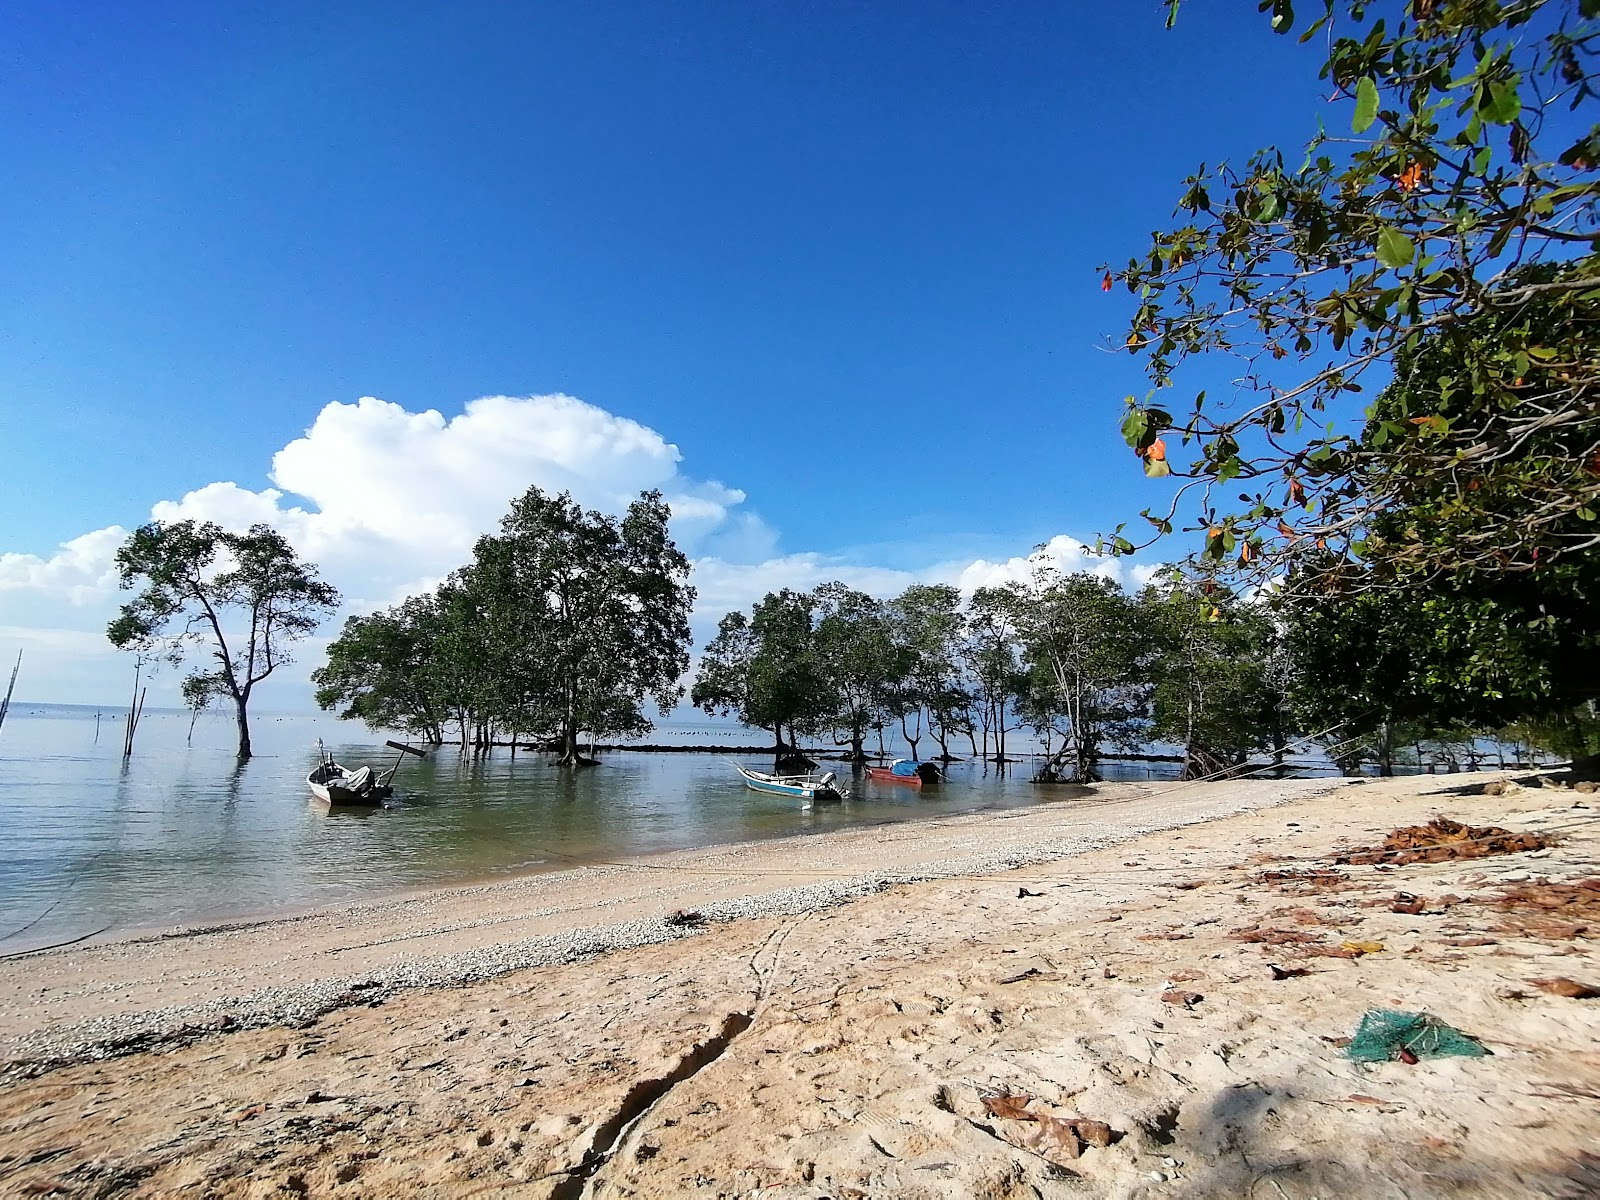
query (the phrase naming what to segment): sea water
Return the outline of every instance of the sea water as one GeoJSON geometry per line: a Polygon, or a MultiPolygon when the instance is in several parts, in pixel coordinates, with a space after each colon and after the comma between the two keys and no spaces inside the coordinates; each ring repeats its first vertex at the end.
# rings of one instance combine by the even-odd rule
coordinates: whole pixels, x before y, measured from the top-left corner
{"type": "MultiPolygon", "coordinates": [[[[304,778],[316,766],[319,737],[344,765],[386,769],[396,755],[382,746],[386,736],[326,715],[254,715],[251,723],[255,757],[236,762],[235,725],[225,713],[204,713],[192,730],[188,713],[146,711],[129,758],[122,757],[122,713],[85,707],[17,704],[0,728],[0,953],[50,944],[98,931],[113,933],[265,916],[433,886],[464,884],[657,852],[978,810],[1068,800],[1082,789],[1033,786],[1026,761],[1001,774],[980,763],[955,763],[945,784],[921,790],[872,783],[842,763],[825,763],[855,795],[848,804],[812,807],[746,790],[728,761],[770,770],[770,758],[738,754],[611,752],[594,768],[571,770],[550,766],[546,754],[500,748],[483,757],[446,745],[400,763],[395,797],[381,810],[331,809],[311,797],[304,778]]],[[[760,745],[766,735],[730,724],[677,719],[665,721],[648,739],[656,744],[760,745]]],[[[1128,764],[1123,771],[1137,778],[1164,773],[1162,765],[1128,764]]]]}

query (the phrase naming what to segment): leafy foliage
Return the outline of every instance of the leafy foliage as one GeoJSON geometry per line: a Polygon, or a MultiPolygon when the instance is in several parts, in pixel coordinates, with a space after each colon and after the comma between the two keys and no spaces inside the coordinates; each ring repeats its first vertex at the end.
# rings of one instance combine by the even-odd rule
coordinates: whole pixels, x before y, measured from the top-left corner
{"type": "Polygon", "coordinates": [[[191,671],[181,686],[186,705],[197,711],[214,697],[227,697],[236,708],[239,759],[251,757],[247,709],[254,687],[291,660],[290,646],[312,633],[340,601],[336,589],[319,579],[315,566],[302,561],[280,533],[262,524],[238,535],[212,524],[187,520],[173,523],[152,522],[134,531],[116,555],[120,584],[126,590],[142,582],[143,590],[121,608],[106,632],[115,647],[182,663],[190,649],[203,645],[210,667],[191,671]]]}
{"type": "Polygon", "coordinates": [[[1288,724],[1287,700],[1274,669],[1275,630],[1262,606],[1243,603],[1213,588],[1209,595],[1192,581],[1180,579],[1147,587],[1139,599],[1153,652],[1146,668],[1152,684],[1153,718],[1151,737],[1184,746],[1183,778],[1204,778],[1243,764],[1253,752],[1282,747],[1288,724]]]}
{"type": "Polygon", "coordinates": [[[1043,717],[1059,717],[1064,723],[1064,746],[1041,774],[1046,780],[1064,776],[1080,783],[1100,779],[1099,762],[1105,741],[1128,745],[1135,741],[1145,712],[1146,690],[1140,668],[1149,641],[1140,609],[1114,581],[1098,575],[1064,574],[1048,569],[1038,572],[1030,589],[1015,588],[1019,632],[1029,670],[1033,711],[1043,717]]]}
{"type": "MultiPolygon", "coordinates": [[[[1124,346],[1144,358],[1155,393],[1129,405],[1122,432],[1149,475],[1183,480],[1165,511],[1144,513],[1154,533],[1136,540],[1119,527],[1108,548],[1124,554],[1185,526],[1204,535],[1201,562],[1250,573],[1276,574],[1292,564],[1297,587],[1336,577],[1342,586],[1371,586],[1378,578],[1347,573],[1350,564],[1379,557],[1392,570],[1426,580],[1479,571],[1525,571],[1593,548],[1600,473],[1593,319],[1600,283],[1595,253],[1600,127],[1592,124],[1598,5],[1589,0],[1413,0],[1406,4],[1324,0],[1302,39],[1326,38],[1324,77],[1348,112],[1348,133],[1318,129],[1298,166],[1276,149],[1196,173],[1185,184],[1177,228],[1156,234],[1148,252],[1102,280],[1124,282],[1135,304],[1124,346]],[[1239,396],[1230,403],[1159,403],[1189,360],[1215,354],[1237,364],[1239,396]],[[1411,536],[1381,523],[1385,511],[1426,499],[1438,524],[1411,536]],[[1351,399],[1397,366],[1401,386],[1364,418],[1351,399]],[[1434,393],[1404,386],[1408,369],[1432,356],[1425,370],[1446,385],[1434,393]],[[1539,452],[1539,443],[1561,446],[1561,460],[1539,452]],[[1176,462],[1174,439],[1194,457],[1176,462]]],[[[1287,34],[1296,21],[1289,2],[1268,0],[1273,28],[1287,34]]]]}
{"type": "Polygon", "coordinates": [[[658,492],[643,493],[619,520],[578,506],[566,493],[552,497],[533,487],[515,501],[496,534],[478,539],[472,562],[454,573],[431,596],[412,599],[394,609],[349,621],[317,675],[319,703],[378,726],[397,727],[440,737],[446,720],[460,724],[462,742],[487,747],[495,729],[552,739],[564,763],[579,762],[579,733],[599,737],[641,733],[649,729],[645,700],[669,710],[683,694],[678,681],[688,666],[688,615],[695,593],[687,584],[689,563],[668,536],[669,509],[658,492]]]}

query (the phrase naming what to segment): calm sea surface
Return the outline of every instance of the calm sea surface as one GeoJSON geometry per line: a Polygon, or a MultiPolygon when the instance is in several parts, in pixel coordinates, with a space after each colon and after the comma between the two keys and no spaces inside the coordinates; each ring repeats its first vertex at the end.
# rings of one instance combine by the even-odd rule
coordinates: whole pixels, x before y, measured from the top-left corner
{"type": "MultiPolygon", "coordinates": [[[[251,721],[256,758],[237,766],[231,722],[223,715],[203,715],[188,744],[188,714],[146,712],[131,759],[122,760],[120,716],[105,709],[96,737],[95,709],[15,704],[0,731],[0,952],[48,944],[108,927],[113,931],[265,914],[428,886],[472,882],[636,854],[1060,800],[1073,792],[1029,784],[1027,763],[1003,777],[976,765],[956,764],[946,785],[921,792],[856,780],[851,803],[808,810],[746,790],[719,754],[619,752],[605,755],[602,766],[574,772],[546,766],[542,755],[502,750],[477,760],[447,746],[401,765],[396,796],[384,810],[330,810],[311,799],[304,778],[315,765],[319,736],[345,765],[386,767],[393,759],[380,736],[325,716],[258,716],[251,721]]],[[[732,726],[667,721],[651,737],[657,743],[758,744],[761,736],[732,726]]],[[[1129,765],[1129,776],[1146,778],[1146,767],[1129,765]]],[[[740,759],[769,770],[770,759],[740,759]]],[[[846,782],[849,767],[829,763],[846,782]]]]}

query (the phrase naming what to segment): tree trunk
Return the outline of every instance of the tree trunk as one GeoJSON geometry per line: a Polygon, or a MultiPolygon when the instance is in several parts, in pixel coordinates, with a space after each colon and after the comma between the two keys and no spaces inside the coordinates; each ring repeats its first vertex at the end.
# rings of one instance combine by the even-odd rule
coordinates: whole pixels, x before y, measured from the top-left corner
{"type": "Polygon", "coordinates": [[[910,757],[914,760],[918,759],[917,749],[920,738],[920,709],[919,711],[919,732],[917,736],[912,736],[907,725],[907,714],[902,714],[901,720],[902,732],[910,748],[910,757]]]}
{"type": "Polygon", "coordinates": [[[237,756],[238,760],[242,762],[252,757],[251,741],[247,715],[248,697],[244,696],[235,696],[238,733],[239,740],[237,756]]]}
{"type": "Polygon", "coordinates": [[[1380,776],[1390,776],[1394,774],[1393,768],[1390,725],[1387,721],[1379,722],[1376,733],[1376,750],[1380,776]]]}

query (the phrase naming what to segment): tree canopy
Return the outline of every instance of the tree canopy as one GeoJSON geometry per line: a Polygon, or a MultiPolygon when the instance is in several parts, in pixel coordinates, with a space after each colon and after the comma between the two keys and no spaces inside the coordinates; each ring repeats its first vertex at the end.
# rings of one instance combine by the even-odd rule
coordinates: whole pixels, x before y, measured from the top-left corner
{"type": "Polygon", "coordinates": [[[194,668],[181,685],[186,704],[198,711],[213,697],[227,697],[235,706],[240,760],[252,757],[247,709],[255,687],[290,660],[290,647],[313,632],[339,602],[338,591],[318,577],[316,566],[303,561],[279,532],[259,523],[244,533],[229,533],[213,523],[188,520],[170,523],[152,522],[134,531],[115,557],[122,587],[127,590],[143,582],[143,590],[121,608],[106,632],[115,647],[150,654],[178,664],[192,648],[203,647],[209,666],[194,668]]]}
{"type": "MultiPolygon", "coordinates": [[[[1183,184],[1176,227],[1157,233],[1147,251],[1103,275],[1103,288],[1123,282],[1134,302],[1123,347],[1145,361],[1153,392],[1130,403],[1122,431],[1149,475],[1180,480],[1169,503],[1145,511],[1146,536],[1119,527],[1108,546],[1121,554],[1182,528],[1202,533],[1201,563],[1269,575],[1291,571],[1291,585],[1371,586],[1382,578],[1347,568],[1375,561],[1421,581],[1479,571],[1532,571],[1591,550],[1600,540],[1600,443],[1593,325],[1600,280],[1595,257],[1600,126],[1593,125],[1597,0],[1411,0],[1407,3],[1323,0],[1300,40],[1323,39],[1336,120],[1310,137],[1303,157],[1268,148],[1242,163],[1202,167],[1183,184]],[[1236,371],[1235,395],[1170,401],[1190,360],[1221,357],[1236,371]],[[1392,371],[1397,382],[1382,405],[1363,413],[1358,395],[1386,384],[1392,371]],[[1403,530],[1382,520],[1398,504],[1422,520],[1403,530]],[[1421,367],[1440,387],[1407,387],[1407,373],[1421,367]]],[[[1278,33],[1298,28],[1288,0],[1261,3],[1278,33]]]]}
{"type": "Polygon", "coordinates": [[[553,744],[561,763],[580,763],[580,734],[593,738],[643,733],[651,727],[643,706],[650,699],[664,712],[680,699],[690,640],[688,616],[695,592],[686,584],[690,564],[668,535],[669,509],[659,492],[643,492],[620,519],[580,507],[565,493],[551,497],[534,486],[514,502],[498,533],[478,539],[471,562],[452,574],[433,594],[369,616],[351,618],[329,651],[329,662],[315,674],[320,704],[379,727],[398,727],[440,738],[446,721],[458,724],[462,742],[485,748],[497,732],[534,735],[553,744]]]}

